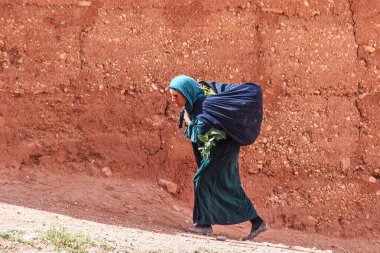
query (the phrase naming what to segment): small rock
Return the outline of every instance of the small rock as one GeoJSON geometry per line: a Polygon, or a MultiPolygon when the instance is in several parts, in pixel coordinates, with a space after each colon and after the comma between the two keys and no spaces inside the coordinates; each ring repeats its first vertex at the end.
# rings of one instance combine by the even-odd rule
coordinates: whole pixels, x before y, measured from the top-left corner
{"type": "Polygon", "coordinates": [[[151,85],[151,86],[153,90],[157,91],[158,89],[158,87],[154,84],[151,85]]]}
{"type": "Polygon", "coordinates": [[[251,167],[248,169],[248,173],[251,174],[255,174],[259,172],[257,169],[251,167]]]}
{"type": "Polygon", "coordinates": [[[62,60],[66,59],[67,55],[66,53],[61,53],[59,56],[60,59],[62,60]]]}
{"type": "Polygon", "coordinates": [[[348,169],[350,166],[350,158],[343,158],[341,161],[341,162],[343,169],[348,169]]]}
{"type": "Polygon", "coordinates": [[[363,99],[364,98],[368,95],[370,94],[366,93],[362,93],[364,94],[360,94],[358,97],[359,99],[363,99]]]}
{"type": "Polygon", "coordinates": [[[376,194],[378,196],[380,196],[380,191],[377,191],[376,194]]]}
{"type": "Polygon", "coordinates": [[[369,182],[372,183],[376,183],[377,181],[377,179],[375,177],[371,176],[369,178],[369,182]]]}
{"type": "Polygon", "coordinates": [[[306,226],[313,227],[318,223],[318,220],[314,217],[309,215],[309,216],[306,217],[306,222],[304,222],[308,225],[306,226]]]}
{"type": "Polygon", "coordinates": [[[315,95],[320,95],[321,94],[320,90],[316,90],[312,93],[315,95]]]}
{"type": "Polygon", "coordinates": [[[305,0],[304,3],[304,4],[307,8],[309,6],[309,2],[305,0]]]}
{"type": "Polygon", "coordinates": [[[173,194],[177,194],[178,192],[178,185],[169,181],[163,179],[159,179],[159,180],[158,184],[170,193],[173,194]]]}
{"type": "Polygon", "coordinates": [[[38,235],[38,233],[32,233],[30,234],[25,234],[23,237],[23,239],[29,241],[37,239],[41,236],[38,235]]]}
{"type": "Polygon", "coordinates": [[[110,168],[109,167],[105,167],[103,168],[102,169],[102,173],[107,177],[111,177],[112,176],[112,172],[110,168]]]}
{"type": "Polygon", "coordinates": [[[88,7],[92,5],[92,2],[90,1],[78,1],[78,5],[84,7],[88,7]]]}
{"type": "Polygon", "coordinates": [[[312,16],[315,16],[320,15],[320,11],[313,11],[312,14],[312,16]]]}
{"type": "Polygon", "coordinates": [[[174,205],[172,206],[175,211],[180,212],[181,211],[180,208],[174,205]]]}
{"type": "Polygon", "coordinates": [[[224,236],[218,236],[217,235],[216,240],[221,241],[225,241],[228,239],[224,236]]]}
{"type": "Polygon", "coordinates": [[[262,8],[262,11],[265,12],[271,12],[280,14],[284,13],[284,10],[283,9],[275,8],[262,8]]]}
{"type": "Polygon", "coordinates": [[[365,66],[367,65],[366,61],[362,60],[358,63],[360,63],[360,65],[365,66]]]}
{"type": "Polygon", "coordinates": [[[374,53],[376,49],[372,46],[364,45],[363,47],[365,51],[370,53],[374,53]]]}

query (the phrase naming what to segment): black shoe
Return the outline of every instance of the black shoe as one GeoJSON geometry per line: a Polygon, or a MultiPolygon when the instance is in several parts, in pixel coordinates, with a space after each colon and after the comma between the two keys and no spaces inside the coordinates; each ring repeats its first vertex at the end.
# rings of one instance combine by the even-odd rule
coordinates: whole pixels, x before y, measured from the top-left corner
{"type": "Polygon", "coordinates": [[[269,229],[269,226],[264,222],[262,222],[262,223],[258,228],[254,230],[252,229],[250,233],[247,237],[243,238],[243,241],[250,240],[254,239],[256,236],[265,231],[269,229]]]}
{"type": "Polygon", "coordinates": [[[196,234],[207,235],[212,233],[212,227],[210,226],[203,226],[195,225],[197,226],[190,227],[185,229],[186,232],[188,232],[196,234]]]}

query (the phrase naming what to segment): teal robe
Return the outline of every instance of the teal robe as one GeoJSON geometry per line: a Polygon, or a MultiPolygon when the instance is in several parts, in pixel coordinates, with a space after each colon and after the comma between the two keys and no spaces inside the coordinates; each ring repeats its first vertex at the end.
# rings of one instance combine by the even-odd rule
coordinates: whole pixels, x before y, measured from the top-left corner
{"type": "Polygon", "coordinates": [[[198,169],[194,177],[194,189],[195,197],[194,201],[193,222],[200,225],[213,224],[219,224],[224,225],[241,223],[253,219],[257,217],[257,213],[254,207],[242,188],[238,168],[238,161],[240,146],[236,141],[228,139],[217,142],[216,146],[212,148],[210,158],[202,160],[201,154],[198,150],[200,143],[195,137],[206,132],[210,129],[202,123],[195,119],[191,125],[186,130],[185,135],[191,139],[194,153],[198,167],[198,169]]]}

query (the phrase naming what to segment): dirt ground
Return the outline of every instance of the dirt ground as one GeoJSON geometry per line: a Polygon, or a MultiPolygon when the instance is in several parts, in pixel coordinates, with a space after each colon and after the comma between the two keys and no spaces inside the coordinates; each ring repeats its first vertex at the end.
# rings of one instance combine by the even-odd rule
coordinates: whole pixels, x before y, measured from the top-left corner
{"type": "MultiPolygon", "coordinates": [[[[134,252],[175,253],[245,253],[249,252],[262,253],[298,253],[302,252],[317,253],[331,253],[330,250],[323,251],[312,248],[306,248],[298,246],[289,246],[281,244],[262,243],[247,241],[240,241],[229,238],[222,241],[214,236],[198,236],[178,231],[169,233],[161,232],[153,232],[119,226],[102,224],[81,219],[76,219],[66,216],[36,210],[27,208],[0,203],[0,215],[7,221],[0,224],[0,231],[10,231],[4,236],[0,237],[0,251],[5,250],[5,252],[47,252],[51,253],[56,252],[60,252],[57,248],[55,241],[49,240],[46,234],[53,231],[62,235],[63,233],[72,235],[81,247],[78,249],[88,250],[85,252],[102,252],[106,253],[110,252],[125,253],[134,252]],[[85,238],[93,243],[81,243],[80,238],[85,238]],[[13,230],[17,226],[17,231],[13,230]]],[[[71,247],[70,243],[65,246],[71,247]]]]}
{"type": "MultiPolygon", "coordinates": [[[[192,178],[196,169],[190,146],[177,127],[178,109],[170,102],[166,87],[174,75],[187,74],[197,79],[230,83],[257,82],[262,86],[264,94],[264,119],[260,137],[254,145],[241,148],[240,167],[243,187],[263,217],[275,229],[260,238],[264,240],[305,244],[311,242],[322,249],[332,245],[360,252],[358,244],[370,253],[380,236],[380,120],[379,116],[380,102],[380,2],[374,0],[316,1],[264,0],[180,1],[156,0],[139,1],[17,0],[0,0],[0,144],[1,202],[15,204],[113,224],[120,224],[148,229],[177,230],[191,221],[192,178]],[[172,197],[155,185],[161,178],[177,184],[179,192],[172,197]]],[[[228,236],[239,237],[248,227],[227,228],[228,236]]]]}
{"type": "MultiPolygon", "coordinates": [[[[100,178],[74,174],[70,175],[52,173],[48,171],[23,171],[18,173],[0,172],[0,202],[66,215],[71,217],[113,225],[172,235],[182,233],[184,228],[191,226],[192,214],[192,207],[188,203],[181,201],[158,186],[157,182],[144,180],[100,178]]],[[[296,230],[272,228],[258,237],[256,242],[298,246],[323,250],[331,250],[335,252],[376,252],[380,246],[380,239],[351,238],[347,239],[330,237],[308,232],[301,232],[296,230]]],[[[233,241],[238,241],[249,233],[250,226],[247,222],[239,225],[227,226],[214,226],[213,239],[217,236],[224,236],[233,241]]],[[[15,211],[12,218],[6,218],[1,223],[0,228],[6,228],[20,229],[26,227],[31,228],[41,226],[39,222],[41,214],[34,217],[26,215],[19,217],[15,211]]],[[[87,231],[89,227],[76,224],[76,231],[87,231]]],[[[249,250],[251,246],[243,244],[242,249],[249,250]]],[[[12,216],[12,212],[6,212],[3,217],[12,216]]],[[[161,242],[164,246],[166,239],[161,238],[161,242]]],[[[48,230],[48,225],[41,225],[48,230]]],[[[49,221],[53,226],[55,221],[49,221]]]]}

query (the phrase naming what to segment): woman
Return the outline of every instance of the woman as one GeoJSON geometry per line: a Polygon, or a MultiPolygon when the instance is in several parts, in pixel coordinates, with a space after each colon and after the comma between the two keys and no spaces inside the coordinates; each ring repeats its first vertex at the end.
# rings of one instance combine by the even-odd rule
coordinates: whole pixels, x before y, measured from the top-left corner
{"type": "Polygon", "coordinates": [[[255,209],[242,188],[238,168],[238,159],[240,147],[238,143],[227,137],[222,131],[214,129],[197,119],[197,115],[201,114],[203,109],[203,103],[206,98],[204,91],[195,80],[186,76],[182,75],[174,78],[169,85],[169,89],[173,102],[180,107],[184,107],[185,111],[184,119],[187,126],[185,132],[185,136],[190,138],[198,168],[194,178],[194,190],[195,194],[193,216],[194,226],[186,229],[185,231],[200,234],[208,234],[212,233],[212,224],[226,225],[242,223],[249,220],[252,224],[252,228],[250,233],[244,240],[252,239],[262,232],[268,229],[267,225],[258,215],[255,209]],[[211,143],[207,140],[214,141],[211,143]]]}

